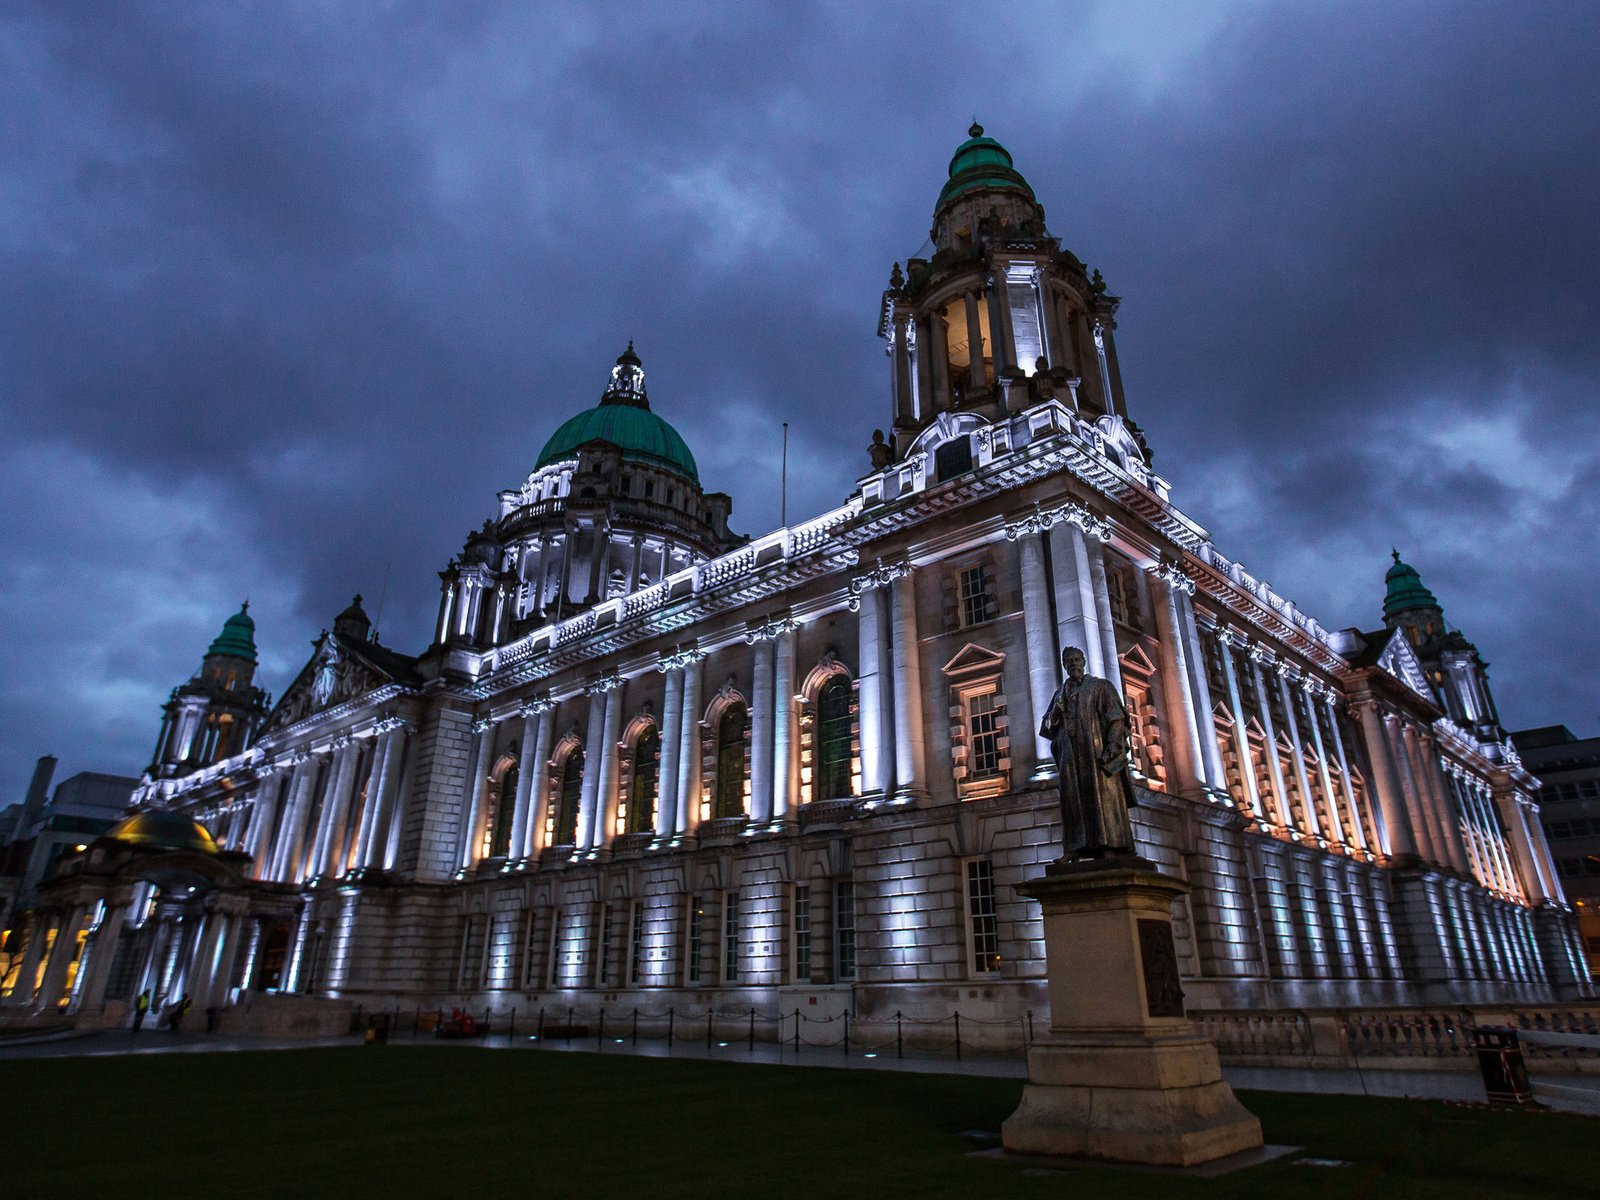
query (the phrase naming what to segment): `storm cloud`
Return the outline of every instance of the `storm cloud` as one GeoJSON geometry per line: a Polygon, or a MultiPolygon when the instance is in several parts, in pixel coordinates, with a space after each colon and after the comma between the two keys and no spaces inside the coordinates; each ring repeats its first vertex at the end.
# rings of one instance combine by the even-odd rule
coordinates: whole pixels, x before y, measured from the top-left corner
{"type": "Polygon", "coordinates": [[[734,494],[734,527],[757,534],[777,524],[780,423],[791,422],[790,517],[833,507],[867,468],[866,442],[890,414],[876,304],[892,263],[918,253],[950,155],[974,115],[1009,149],[1045,204],[1051,230],[1124,296],[1117,340],[1130,402],[1181,505],[1233,556],[1331,627],[1378,625],[1388,548],[1397,545],[1488,659],[1506,723],[1596,726],[1600,696],[1591,668],[1600,650],[1600,431],[1596,195],[1600,195],[1600,12],[1591,3],[855,5],[188,5],[14,2],[0,18],[0,642],[0,802],[19,798],[34,757],[51,751],[71,770],[137,772],[147,763],[162,701],[246,595],[257,618],[264,686],[281,691],[320,630],[357,590],[381,603],[384,642],[415,652],[429,639],[440,568],[567,415],[595,403],[611,361],[630,337],[645,361],[653,406],[685,434],[708,487],[734,494]]]}

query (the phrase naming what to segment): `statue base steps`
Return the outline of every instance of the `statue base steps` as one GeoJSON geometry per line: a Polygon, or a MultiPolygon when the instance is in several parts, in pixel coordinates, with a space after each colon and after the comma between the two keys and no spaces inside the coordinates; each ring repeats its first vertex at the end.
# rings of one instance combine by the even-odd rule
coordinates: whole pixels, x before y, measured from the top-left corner
{"type": "Polygon", "coordinates": [[[1171,925],[1171,904],[1189,891],[1187,883],[1162,874],[1146,860],[1128,857],[1058,863],[1017,889],[1042,904],[1052,1019],[1050,1033],[1028,1051],[1028,1082],[1018,1109],[1002,1126],[1002,1144],[1008,1153],[1098,1159],[1137,1164],[1190,1167],[1263,1147],[1260,1122],[1240,1104],[1222,1078],[1216,1048],[1185,1017],[1171,925]]]}

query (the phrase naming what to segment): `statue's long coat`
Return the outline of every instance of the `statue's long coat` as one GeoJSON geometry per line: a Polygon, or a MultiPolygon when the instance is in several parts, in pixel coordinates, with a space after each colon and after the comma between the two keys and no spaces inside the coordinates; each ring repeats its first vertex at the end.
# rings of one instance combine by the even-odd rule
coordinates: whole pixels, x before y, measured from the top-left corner
{"type": "Polygon", "coordinates": [[[1133,852],[1133,840],[1128,811],[1136,802],[1128,768],[1126,712],[1115,687],[1108,680],[1086,675],[1077,686],[1067,678],[1054,695],[1038,733],[1050,741],[1058,773],[1063,825],[1063,855],[1097,856],[1110,852],[1133,852]]]}

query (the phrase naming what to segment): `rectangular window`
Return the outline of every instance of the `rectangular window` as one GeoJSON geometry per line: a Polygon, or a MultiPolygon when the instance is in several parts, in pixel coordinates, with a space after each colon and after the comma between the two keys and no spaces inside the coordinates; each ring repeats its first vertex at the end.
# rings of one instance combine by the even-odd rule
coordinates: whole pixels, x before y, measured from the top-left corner
{"type": "Polygon", "coordinates": [[[834,924],[835,978],[839,981],[847,981],[856,979],[856,942],[854,886],[852,881],[842,880],[834,882],[834,924]]]}
{"type": "Polygon", "coordinates": [[[638,985],[641,979],[643,960],[643,942],[644,920],[643,903],[635,901],[632,906],[630,920],[629,943],[629,958],[628,981],[630,985],[638,985]]]}
{"type": "Polygon", "coordinates": [[[687,934],[686,983],[695,985],[701,981],[701,966],[703,950],[704,910],[702,898],[698,896],[690,896],[688,908],[687,934]]]}
{"type": "Polygon", "coordinates": [[[809,983],[811,976],[811,906],[809,885],[796,884],[793,893],[793,941],[794,955],[793,974],[794,982],[801,984],[809,983]]]}
{"type": "Polygon", "coordinates": [[[741,933],[739,904],[740,896],[736,890],[725,893],[723,917],[723,981],[728,984],[737,982],[739,974],[739,954],[741,933]]]}
{"type": "Polygon", "coordinates": [[[996,692],[989,692],[970,696],[968,700],[968,715],[969,777],[974,778],[990,777],[999,773],[1001,760],[1000,745],[999,709],[996,692]]]}
{"type": "Polygon", "coordinates": [[[978,565],[961,570],[959,576],[959,597],[961,608],[961,621],[963,627],[973,626],[993,619],[997,614],[997,606],[991,585],[990,573],[985,565],[978,565]]]}
{"type": "Polygon", "coordinates": [[[467,915],[463,920],[457,967],[457,990],[468,991],[476,985],[472,970],[474,935],[478,914],[467,915]]]}
{"type": "Polygon", "coordinates": [[[1105,574],[1110,609],[1114,621],[1129,626],[1135,626],[1129,592],[1129,582],[1123,570],[1108,563],[1105,574]]]}
{"type": "Polygon", "coordinates": [[[552,912],[549,948],[549,987],[558,988],[562,986],[562,941],[563,923],[561,910],[557,909],[552,912]]]}
{"type": "Polygon", "coordinates": [[[991,974],[998,971],[1000,962],[998,929],[995,906],[995,891],[992,864],[989,860],[970,860],[967,864],[967,892],[973,973],[978,975],[991,974]]]}
{"type": "Polygon", "coordinates": [[[601,904],[599,938],[597,948],[596,981],[597,986],[604,987],[610,983],[610,963],[613,927],[613,905],[601,904]]]}
{"type": "Polygon", "coordinates": [[[523,987],[527,990],[535,990],[538,986],[539,974],[537,974],[538,916],[537,910],[529,909],[526,914],[524,940],[523,987]]]}

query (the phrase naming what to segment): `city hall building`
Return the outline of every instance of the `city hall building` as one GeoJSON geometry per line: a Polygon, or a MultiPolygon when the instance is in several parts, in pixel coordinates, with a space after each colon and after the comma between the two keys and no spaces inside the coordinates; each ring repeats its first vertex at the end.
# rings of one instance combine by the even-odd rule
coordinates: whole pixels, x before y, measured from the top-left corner
{"type": "Polygon", "coordinates": [[[1133,814],[1139,852],[1193,888],[1174,915],[1188,1006],[1202,1010],[1538,1002],[1589,994],[1588,975],[1532,799],[1537,786],[1506,740],[1481,660],[1413,570],[1394,557],[1378,629],[1329,630],[1227,556],[1172,498],[1125,400],[1114,334],[1118,298],[1047,230],[1043,208],[1007,151],[975,125],[953,156],[933,213],[932,256],[894,265],[878,318],[887,353],[883,431],[845,431],[864,469],[853,492],[818,518],[745,539],[730,530],[731,497],[708,490],[630,344],[597,402],[561,425],[443,571],[433,643],[413,656],[379,643],[358,600],[338,616],[276,705],[255,685],[255,624],[241,610],[166,705],[153,762],[128,820],[63,864],[41,892],[8,1003],[93,1011],[144,991],[213,1008],[272,991],[388,1005],[644,1012],[756,1011],[765,1037],[793,1012],[1012,1021],[1047,1008],[1039,914],[1014,888],[1059,854],[1059,807],[1048,745],[1035,734],[1070,645],[1126,696],[1138,802],[1133,814]]]}

